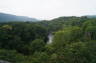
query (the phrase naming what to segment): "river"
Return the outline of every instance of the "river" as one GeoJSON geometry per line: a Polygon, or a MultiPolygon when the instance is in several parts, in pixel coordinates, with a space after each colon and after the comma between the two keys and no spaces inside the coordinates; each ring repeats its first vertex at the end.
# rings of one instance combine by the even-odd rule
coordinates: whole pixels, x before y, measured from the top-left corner
{"type": "Polygon", "coordinates": [[[53,38],[53,34],[50,33],[48,36],[48,43],[47,41],[48,44],[52,43],[53,38]]]}

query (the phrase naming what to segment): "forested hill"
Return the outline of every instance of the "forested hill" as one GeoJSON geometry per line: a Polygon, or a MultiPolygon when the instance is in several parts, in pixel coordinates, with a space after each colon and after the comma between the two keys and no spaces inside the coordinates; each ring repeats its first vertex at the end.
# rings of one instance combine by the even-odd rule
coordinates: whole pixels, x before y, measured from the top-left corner
{"type": "Polygon", "coordinates": [[[0,14],[0,22],[6,22],[13,21],[11,22],[18,21],[39,21],[37,19],[33,18],[31,18],[23,16],[18,16],[9,14],[1,13],[0,14]]]}
{"type": "Polygon", "coordinates": [[[79,17],[73,16],[69,16],[71,17],[60,17],[53,19],[49,21],[44,20],[44,21],[39,22],[35,23],[38,24],[43,25],[43,26],[48,28],[49,31],[56,31],[62,29],[66,27],[75,26],[80,26],[86,21],[90,19],[85,16],[79,17]]]}
{"type": "Polygon", "coordinates": [[[14,22],[0,23],[0,60],[7,61],[13,63],[96,63],[96,19],[90,18],[92,19],[85,17],[87,16],[77,17],[71,16],[73,17],[61,17],[48,21],[30,22],[14,22]],[[48,41],[48,35],[51,33],[53,36],[53,38],[51,44],[47,43],[48,41]]]}
{"type": "Polygon", "coordinates": [[[87,15],[88,18],[96,18],[96,15],[87,15]]]}

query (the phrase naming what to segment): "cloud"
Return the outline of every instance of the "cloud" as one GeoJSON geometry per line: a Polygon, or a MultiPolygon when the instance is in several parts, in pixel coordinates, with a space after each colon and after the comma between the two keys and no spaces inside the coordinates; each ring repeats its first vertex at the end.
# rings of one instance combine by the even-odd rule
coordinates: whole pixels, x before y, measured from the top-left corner
{"type": "Polygon", "coordinates": [[[82,15],[91,14],[96,14],[95,9],[96,11],[96,0],[0,0],[0,12],[4,12],[17,15],[22,15],[26,16],[35,17],[41,19],[51,19],[55,17],[61,16],[65,16],[80,15],[78,16],[82,15]]]}

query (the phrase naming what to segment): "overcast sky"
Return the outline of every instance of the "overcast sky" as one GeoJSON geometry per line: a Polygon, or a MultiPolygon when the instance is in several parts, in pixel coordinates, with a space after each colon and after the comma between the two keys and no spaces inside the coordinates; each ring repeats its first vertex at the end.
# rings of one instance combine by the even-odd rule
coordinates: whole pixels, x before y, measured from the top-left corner
{"type": "Polygon", "coordinates": [[[96,15],[96,0],[0,0],[0,12],[2,12],[16,15],[25,16],[33,17],[39,19],[50,19],[62,16],[74,16],[89,15],[96,15]]]}

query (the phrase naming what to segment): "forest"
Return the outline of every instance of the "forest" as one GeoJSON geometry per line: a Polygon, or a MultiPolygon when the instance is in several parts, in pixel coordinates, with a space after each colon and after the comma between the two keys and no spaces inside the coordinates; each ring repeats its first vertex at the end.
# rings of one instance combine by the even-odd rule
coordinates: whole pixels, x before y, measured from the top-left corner
{"type": "Polygon", "coordinates": [[[85,16],[79,17],[73,16],[69,16],[71,17],[61,17],[50,20],[44,20],[36,22],[10,22],[0,23],[0,60],[9,61],[7,62],[14,63],[96,63],[96,18],[89,18],[85,16]],[[48,43],[49,40],[48,35],[50,34],[54,35],[51,43],[48,43]]]}

